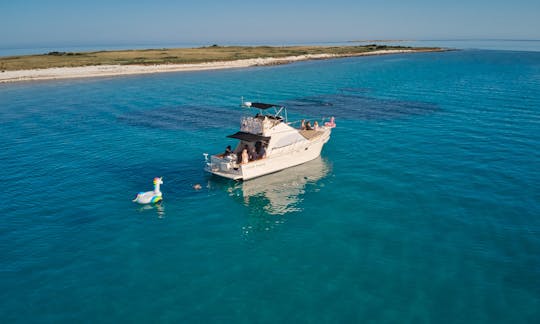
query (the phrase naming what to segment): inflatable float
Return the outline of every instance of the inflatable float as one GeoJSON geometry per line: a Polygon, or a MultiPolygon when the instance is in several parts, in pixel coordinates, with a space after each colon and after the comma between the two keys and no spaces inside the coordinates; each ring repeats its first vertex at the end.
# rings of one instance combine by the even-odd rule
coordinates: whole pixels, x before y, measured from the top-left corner
{"type": "Polygon", "coordinates": [[[154,189],[153,191],[143,192],[139,192],[133,201],[134,202],[141,204],[150,204],[150,203],[154,204],[158,203],[162,201],[162,193],[160,190],[160,185],[163,184],[162,177],[160,178],[157,177],[153,179],[154,189]]]}

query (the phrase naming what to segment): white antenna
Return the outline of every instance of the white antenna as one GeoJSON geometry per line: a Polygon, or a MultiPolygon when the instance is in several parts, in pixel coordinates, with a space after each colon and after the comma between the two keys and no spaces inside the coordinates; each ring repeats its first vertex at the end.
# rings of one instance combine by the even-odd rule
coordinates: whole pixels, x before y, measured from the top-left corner
{"type": "Polygon", "coordinates": [[[244,101],[244,99],[245,98],[241,97],[241,107],[245,107],[250,108],[252,105],[252,103],[248,101],[244,101]]]}

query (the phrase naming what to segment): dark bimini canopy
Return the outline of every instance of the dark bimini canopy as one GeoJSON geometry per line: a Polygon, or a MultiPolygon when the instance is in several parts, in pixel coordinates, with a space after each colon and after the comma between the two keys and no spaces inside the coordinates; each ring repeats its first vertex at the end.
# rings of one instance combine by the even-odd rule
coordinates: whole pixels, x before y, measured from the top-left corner
{"type": "Polygon", "coordinates": [[[251,107],[253,107],[261,109],[267,109],[273,107],[281,107],[280,105],[270,104],[254,102],[252,102],[251,105],[251,107]]]}
{"type": "Polygon", "coordinates": [[[270,137],[263,136],[239,131],[241,132],[234,133],[236,134],[229,135],[226,137],[233,138],[249,142],[254,142],[259,141],[263,142],[268,143],[270,139],[270,137]]]}

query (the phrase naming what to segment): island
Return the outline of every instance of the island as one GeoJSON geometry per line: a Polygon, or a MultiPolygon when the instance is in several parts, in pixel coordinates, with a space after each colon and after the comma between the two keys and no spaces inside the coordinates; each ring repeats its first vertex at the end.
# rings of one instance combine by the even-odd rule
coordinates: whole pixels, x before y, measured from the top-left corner
{"type": "Polygon", "coordinates": [[[424,47],[390,46],[373,44],[357,46],[222,46],[216,45],[194,48],[154,49],[84,52],[65,52],[55,51],[39,55],[29,55],[0,57],[0,83],[22,81],[93,77],[100,77],[151,73],[208,70],[282,64],[305,60],[325,59],[369,55],[383,55],[388,54],[444,51],[444,48],[424,47]]]}

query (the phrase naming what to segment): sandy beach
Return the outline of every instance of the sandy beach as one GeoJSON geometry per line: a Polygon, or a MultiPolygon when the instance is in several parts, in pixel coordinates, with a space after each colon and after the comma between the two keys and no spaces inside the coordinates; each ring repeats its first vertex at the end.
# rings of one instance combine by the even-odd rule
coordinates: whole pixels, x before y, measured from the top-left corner
{"type": "Polygon", "coordinates": [[[340,55],[336,54],[313,54],[276,58],[272,57],[229,61],[212,62],[192,64],[170,64],[148,65],[101,65],[77,67],[67,67],[40,69],[9,71],[0,72],[0,83],[16,82],[21,81],[47,80],[77,78],[98,77],[106,77],[127,75],[169,72],[195,71],[225,69],[282,64],[306,60],[329,59],[343,57],[361,56],[424,52],[434,50],[413,50],[406,49],[402,50],[381,50],[364,53],[340,55]]]}

